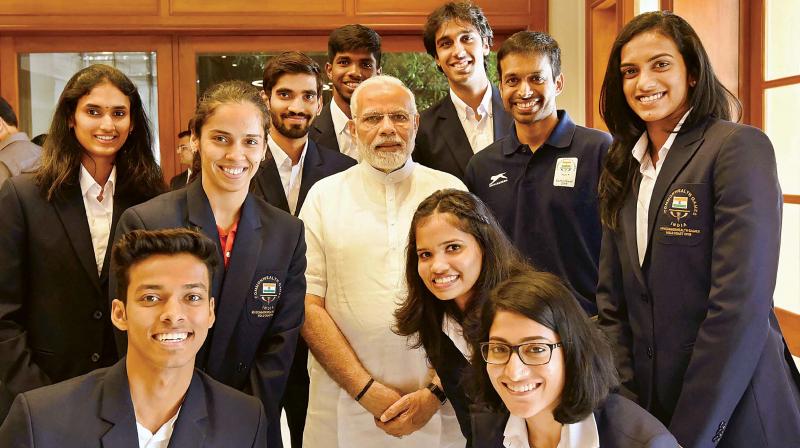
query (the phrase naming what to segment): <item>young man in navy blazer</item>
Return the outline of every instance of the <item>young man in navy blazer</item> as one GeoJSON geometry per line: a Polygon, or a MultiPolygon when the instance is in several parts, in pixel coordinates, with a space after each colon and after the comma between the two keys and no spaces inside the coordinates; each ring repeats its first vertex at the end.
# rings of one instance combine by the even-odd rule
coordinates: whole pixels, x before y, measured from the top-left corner
{"type": "Polygon", "coordinates": [[[118,297],[112,303],[111,321],[119,330],[127,332],[128,355],[114,365],[67,381],[18,395],[0,431],[0,446],[78,448],[107,446],[264,447],[266,443],[266,422],[264,412],[258,400],[215,381],[194,367],[195,357],[215,320],[214,298],[210,296],[212,274],[219,260],[215,244],[197,232],[185,229],[155,231],[135,231],[123,236],[114,249],[118,297]]]}
{"type": "Polygon", "coordinates": [[[359,24],[351,24],[332,30],[328,42],[328,61],[325,65],[325,70],[333,88],[333,97],[329,104],[324,107],[310,129],[310,138],[324,147],[334,149],[358,161],[360,157],[354,137],[350,134],[347,123],[352,117],[350,105],[351,96],[358,85],[367,79],[381,73],[381,37],[372,29],[359,24]]]}
{"type": "Polygon", "coordinates": [[[413,157],[416,162],[434,169],[447,172],[459,178],[464,179],[466,166],[472,156],[493,142],[509,133],[511,121],[503,106],[499,92],[488,80],[486,58],[489,54],[494,34],[481,9],[476,5],[467,2],[451,3],[443,5],[428,16],[423,35],[426,50],[434,59],[439,69],[447,78],[450,92],[442,100],[422,113],[413,157]]]}
{"type": "Polygon", "coordinates": [[[498,68],[504,107],[513,116],[514,124],[509,135],[491,145],[473,157],[467,168],[465,182],[469,189],[489,206],[510,238],[520,250],[537,268],[556,274],[564,280],[588,315],[598,314],[595,299],[601,238],[602,234],[598,207],[597,188],[604,158],[612,138],[603,132],[575,125],[565,110],[557,110],[556,99],[564,87],[564,77],[560,67],[560,50],[556,41],[546,33],[523,31],[515,34],[505,41],[498,52],[498,68]]]}
{"type": "MultiPolygon", "coordinates": [[[[271,124],[268,140],[268,150],[271,155],[261,165],[252,182],[255,186],[254,192],[273,205],[297,216],[311,186],[321,179],[356,165],[355,160],[343,154],[323,147],[309,138],[309,130],[321,107],[322,77],[318,64],[302,52],[286,52],[271,59],[266,65],[264,71],[262,95],[269,107],[271,124]]],[[[308,347],[300,336],[281,405],[286,412],[293,448],[300,448],[308,402],[309,379],[307,369],[308,347]]]]}

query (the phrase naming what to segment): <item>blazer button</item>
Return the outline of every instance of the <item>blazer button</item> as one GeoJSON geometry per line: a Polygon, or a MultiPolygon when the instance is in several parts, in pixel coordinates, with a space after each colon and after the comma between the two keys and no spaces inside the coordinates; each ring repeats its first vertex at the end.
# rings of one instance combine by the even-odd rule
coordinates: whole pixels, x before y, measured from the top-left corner
{"type": "Polygon", "coordinates": [[[647,349],[647,355],[649,359],[653,359],[654,355],[654,353],[653,348],[648,346],[647,349]]]}
{"type": "Polygon", "coordinates": [[[98,310],[96,310],[92,315],[92,316],[95,320],[99,320],[101,319],[103,315],[102,311],[98,310]]]}
{"type": "Polygon", "coordinates": [[[96,363],[97,362],[100,360],[100,355],[97,353],[93,353],[91,356],[91,361],[96,363]]]}

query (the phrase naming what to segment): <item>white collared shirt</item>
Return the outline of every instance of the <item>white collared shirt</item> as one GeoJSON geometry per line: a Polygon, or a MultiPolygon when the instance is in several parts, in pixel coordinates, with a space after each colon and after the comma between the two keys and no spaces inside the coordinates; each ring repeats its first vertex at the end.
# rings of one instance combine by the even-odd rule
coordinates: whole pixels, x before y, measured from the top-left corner
{"type": "Polygon", "coordinates": [[[445,313],[443,319],[442,326],[442,330],[451,340],[459,351],[460,351],[467,361],[471,362],[472,357],[470,347],[463,334],[463,327],[452,317],[449,314],[445,313]]]}
{"type": "Polygon", "coordinates": [[[104,187],[99,185],[82,164],[79,175],[80,187],[92,241],[98,274],[101,273],[110,235],[113,213],[113,199],[116,176],[116,167],[114,166],[104,187]],[[102,201],[97,200],[102,190],[102,201]]]}
{"type": "MultiPolygon", "coordinates": [[[[379,171],[364,161],[344,171],[320,180],[312,186],[299,214],[305,225],[308,267],[306,271],[307,293],[324,298],[325,309],[349,343],[363,366],[376,381],[406,393],[424,388],[430,380],[430,372],[423,348],[410,348],[408,339],[391,332],[395,323],[394,314],[405,291],[405,253],[411,220],[419,203],[435,191],[444,188],[466,189],[464,184],[452,175],[422,166],[409,159],[402,168],[388,174],[379,171]]],[[[313,355],[309,356],[310,395],[304,437],[304,446],[406,448],[464,446],[465,442],[451,406],[447,402],[423,428],[401,439],[390,436],[374,425],[372,415],[334,382],[313,355]]]]}
{"type": "Polygon", "coordinates": [[[452,89],[450,89],[450,97],[455,107],[460,121],[470,143],[473,153],[476,153],[493,143],[494,139],[493,124],[492,95],[492,90],[491,85],[487,85],[486,91],[477,110],[474,110],[458,97],[452,89]]]}
{"type": "MultiPolygon", "coordinates": [[[[586,418],[576,423],[563,425],[561,432],[560,441],[556,448],[599,448],[599,434],[594,416],[591,412],[586,418]]],[[[529,443],[528,436],[527,423],[523,418],[510,415],[504,433],[503,447],[508,448],[531,448],[529,443]]]]}
{"type": "Polygon", "coordinates": [[[648,216],[652,194],[661,168],[668,153],[677,136],[679,130],[691,111],[690,108],[681,119],[662,147],[658,150],[658,160],[654,166],[648,150],[649,138],[646,130],[642,135],[632,149],[633,156],[640,164],[640,171],[642,175],[637,200],[636,223],[636,230],[637,246],[640,266],[642,265],[647,251],[648,243],[648,216]]]}
{"type": "Polygon", "coordinates": [[[167,448],[174,430],[174,426],[180,412],[180,407],[175,415],[161,426],[155,433],[151,433],[147,428],[142,425],[137,421],[136,424],[139,443],[139,448],[167,448]]]}
{"type": "Polygon", "coordinates": [[[360,162],[361,158],[355,140],[351,134],[347,124],[350,119],[347,116],[339,107],[333,98],[330,103],[331,113],[333,123],[340,152],[360,162]]]}
{"type": "Polygon", "coordinates": [[[275,161],[290,211],[294,215],[298,200],[300,187],[302,179],[302,174],[304,163],[304,159],[306,155],[308,146],[308,139],[305,143],[299,161],[296,165],[292,165],[292,160],[280,147],[269,135],[268,140],[268,146],[275,161]]]}

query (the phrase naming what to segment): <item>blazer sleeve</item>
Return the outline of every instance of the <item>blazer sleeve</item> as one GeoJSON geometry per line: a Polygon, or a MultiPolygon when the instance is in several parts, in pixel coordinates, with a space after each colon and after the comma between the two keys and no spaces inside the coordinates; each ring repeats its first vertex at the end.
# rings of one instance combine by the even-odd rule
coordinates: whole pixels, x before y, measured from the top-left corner
{"type": "Polygon", "coordinates": [[[0,446],[4,447],[27,448],[34,448],[33,432],[30,411],[27,401],[24,394],[20,394],[14,401],[7,417],[0,428],[0,446]]]}
{"type": "Polygon", "coordinates": [[[768,138],[755,128],[737,126],[735,130],[723,138],[713,167],[714,221],[710,273],[711,277],[707,314],[700,327],[669,429],[683,445],[694,447],[712,447],[715,432],[728,421],[750,382],[766,343],[769,327],[768,322],[776,279],[781,229],[782,196],[778,182],[774,150],[768,138]]]}
{"type": "Polygon", "coordinates": [[[306,249],[304,232],[301,224],[295,245],[295,249],[290,263],[285,286],[268,335],[261,341],[250,375],[250,384],[254,395],[260,398],[265,407],[267,419],[270,423],[267,429],[268,446],[281,446],[280,423],[280,403],[294,356],[300,331],[304,318],[304,302],[306,290],[305,272],[306,266],[306,249]]]}
{"type": "Polygon", "coordinates": [[[263,448],[267,446],[273,446],[267,444],[267,432],[268,422],[266,418],[263,406],[259,402],[259,410],[258,425],[256,431],[255,438],[250,448],[263,448]]]}
{"type": "Polygon", "coordinates": [[[34,363],[27,339],[27,331],[25,327],[26,303],[29,294],[26,285],[32,274],[26,271],[28,264],[27,242],[30,237],[28,230],[29,226],[14,181],[8,180],[0,189],[0,401],[0,410],[7,410],[16,393],[51,384],[50,378],[34,363]]]}
{"type": "Polygon", "coordinates": [[[599,318],[598,324],[608,338],[614,350],[614,357],[621,384],[620,394],[634,401],[638,401],[638,388],[634,381],[633,359],[631,350],[632,344],[632,333],[629,321],[622,278],[622,270],[619,255],[619,249],[616,244],[613,231],[604,226],[601,245],[596,298],[599,318]]]}

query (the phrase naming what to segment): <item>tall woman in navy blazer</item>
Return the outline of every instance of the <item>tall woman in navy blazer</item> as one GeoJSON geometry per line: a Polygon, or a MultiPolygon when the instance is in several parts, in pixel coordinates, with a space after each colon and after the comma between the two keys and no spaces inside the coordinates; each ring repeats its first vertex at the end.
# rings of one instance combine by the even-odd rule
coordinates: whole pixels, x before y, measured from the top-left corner
{"type": "Polygon", "coordinates": [[[601,324],[616,344],[618,369],[624,383],[640,404],[662,420],[684,447],[709,447],[800,446],[800,397],[797,390],[798,373],[790,357],[773,311],[772,297],[776,279],[780,239],[782,197],[778,182],[774,151],[768,138],[759,130],[729,122],[730,104],[738,104],[715,76],[699,38],[686,21],[670,13],[654,12],[635,17],[621,32],[613,46],[603,87],[601,110],[614,139],[600,183],[601,214],[604,225],[597,299],[601,324]]]}
{"type": "Polygon", "coordinates": [[[160,170],[153,157],[149,125],[136,86],[121,72],[107,65],[92,65],[77,72],[67,83],[58,101],[42,156],[41,165],[36,173],[9,179],[0,190],[0,419],[4,418],[11,402],[18,393],[84,374],[97,368],[112,365],[117,359],[108,311],[108,267],[112,236],[119,216],[128,207],[153,197],[164,189],[160,170]],[[90,223],[84,203],[88,201],[108,205],[109,188],[113,188],[111,222],[100,220],[95,224],[90,223]],[[96,184],[99,197],[106,195],[106,201],[94,197],[91,188],[84,193],[82,185],[96,184]],[[104,243],[107,248],[104,259],[98,260],[104,243]]]}
{"type": "Polygon", "coordinates": [[[269,114],[255,87],[239,81],[229,81],[210,87],[198,104],[194,119],[191,142],[198,150],[201,162],[201,177],[182,189],[168,193],[128,210],[119,221],[117,238],[129,230],[183,227],[194,228],[220,244],[220,250],[226,262],[214,271],[212,290],[216,305],[216,323],[197,359],[198,366],[215,379],[260,398],[266,410],[268,421],[268,447],[281,447],[279,406],[295,351],[304,313],[305,279],[305,241],[302,221],[268,204],[248,191],[250,182],[265,154],[269,114]],[[219,234],[227,234],[224,246],[219,234]]]}

